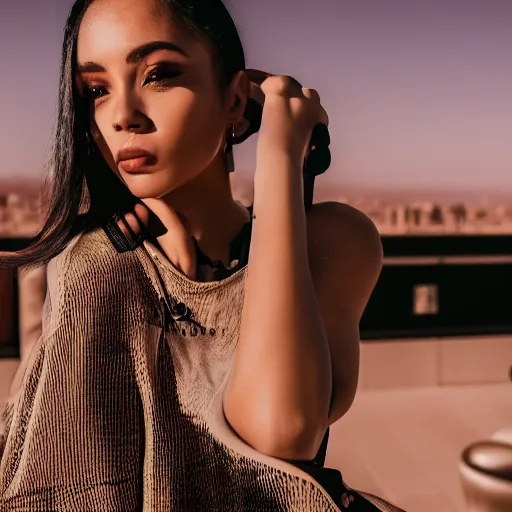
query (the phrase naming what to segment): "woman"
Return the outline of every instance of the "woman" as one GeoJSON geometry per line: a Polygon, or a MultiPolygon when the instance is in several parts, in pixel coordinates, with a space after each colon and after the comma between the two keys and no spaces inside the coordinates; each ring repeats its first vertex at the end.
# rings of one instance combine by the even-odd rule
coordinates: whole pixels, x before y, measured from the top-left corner
{"type": "Polygon", "coordinates": [[[237,30],[220,0],[201,1],[141,0],[80,0],[74,3],[66,28],[61,80],[59,113],[46,224],[32,246],[18,254],[1,254],[3,265],[47,264],[48,287],[41,338],[19,371],[21,384],[5,406],[0,471],[1,510],[146,510],[150,511],[253,510],[396,510],[381,500],[348,489],[338,475],[311,462],[321,449],[328,427],[347,412],[354,398],[358,373],[358,322],[378,276],[382,257],[379,237],[372,223],[357,211],[337,203],[316,204],[305,214],[302,193],[302,168],[314,126],[328,121],[317,93],[284,76],[261,79],[262,73],[251,72],[265,96],[257,154],[253,207],[246,209],[232,198],[229,182],[231,144],[237,140],[251,89],[237,30]]]}

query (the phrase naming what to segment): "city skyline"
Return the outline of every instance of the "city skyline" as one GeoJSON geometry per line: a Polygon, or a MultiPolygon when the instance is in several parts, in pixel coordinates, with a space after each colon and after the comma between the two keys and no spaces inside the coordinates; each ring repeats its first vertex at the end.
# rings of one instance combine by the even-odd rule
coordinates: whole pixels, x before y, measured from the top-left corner
{"type": "MultiPolygon", "coordinates": [[[[428,200],[419,200],[407,201],[359,196],[335,195],[331,189],[331,195],[323,200],[334,200],[351,205],[365,214],[371,219],[382,236],[437,235],[449,236],[460,235],[503,235],[512,236],[512,202],[502,202],[460,201],[443,202],[428,200]]],[[[36,235],[42,225],[40,194],[34,192],[30,194],[23,192],[0,193],[0,237],[31,237],[36,235]]],[[[247,207],[252,203],[251,190],[242,180],[234,180],[233,185],[234,197],[247,207]]]]}
{"type": "MultiPolygon", "coordinates": [[[[375,0],[317,0],[313,2],[280,1],[236,2],[227,0],[226,4],[232,13],[245,46],[248,66],[297,77],[304,85],[318,89],[330,118],[332,168],[325,174],[325,182],[344,189],[377,192],[408,191],[470,195],[476,192],[502,195],[504,190],[512,190],[512,67],[508,61],[512,51],[512,2],[505,0],[448,0],[441,2],[389,0],[384,4],[375,0]]],[[[53,123],[58,86],[57,79],[63,28],[72,0],[21,0],[0,6],[0,42],[5,49],[0,56],[0,64],[7,74],[1,85],[0,107],[10,127],[0,139],[2,157],[2,180],[18,177],[37,180],[42,169],[53,123]]],[[[241,147],[235,147],[236,166],[243,171],[254,169],[257,138],[253,137],[241,147]]]]}

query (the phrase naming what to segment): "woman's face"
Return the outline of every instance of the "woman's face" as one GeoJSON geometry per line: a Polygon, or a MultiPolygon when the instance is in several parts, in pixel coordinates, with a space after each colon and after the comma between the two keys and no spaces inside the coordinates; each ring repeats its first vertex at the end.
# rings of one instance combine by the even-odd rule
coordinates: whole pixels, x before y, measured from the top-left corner
{"type": "Polygon", "coordinates": [[[233,122],[229,104],[234,98],[228,93],[223,101],[210,51],[202,41],[176,26],[168,12],[156,2],[141,0],[95,0],[85,14],[79,30],[77,51],[78,87],[89,95],[91,126],[97,144],[108,164],[123,180],[134,195],[141,198],[160,197],[190,181],[210,165],[223,146],[223,139],[228,123],[233,122]],[[131,170],[126,163],[118,161],[119,151],[124,148],[140,148],[153,155],[139,160],[131,170]]]}

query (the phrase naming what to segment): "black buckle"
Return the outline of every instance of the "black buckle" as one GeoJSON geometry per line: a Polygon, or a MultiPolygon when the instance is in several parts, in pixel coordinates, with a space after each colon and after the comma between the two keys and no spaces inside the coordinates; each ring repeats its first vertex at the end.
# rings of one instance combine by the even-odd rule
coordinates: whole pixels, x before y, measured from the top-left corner
{"type": "Polygon", "coordinates": [[[101,225],[107,236],[119,254],[122,253],[134,250],[141,245],[145,239],[149,238],[149,233],[145,225],[139,219],[135,212],[132,212],[138,220],[140,232],[137,236],[126,220],[123,214],[118,211],[108,220],[101,225]],[[117,223],[120,219],[128,231],[130,235],[129,237],[125,235],[117,223]]]}

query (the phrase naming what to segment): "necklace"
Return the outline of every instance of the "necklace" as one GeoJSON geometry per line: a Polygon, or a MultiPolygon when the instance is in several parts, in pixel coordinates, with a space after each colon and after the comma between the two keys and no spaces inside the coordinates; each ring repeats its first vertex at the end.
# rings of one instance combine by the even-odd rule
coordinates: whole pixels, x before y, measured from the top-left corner
{"type": "Polygon", "coordinates": [[[225,265],[221,260],[212,260],[201,250],[195,237],[192,237],[195,246],[197,258],[197,274],[203,281],[214,281],[223,279],[227,277],[238,270],[247,263],[252,229],[252,205],[247,208],[250,214],[250,220],[244,224],[240,231],[230,243],[229,250],[229,265],[225,265]]]}

